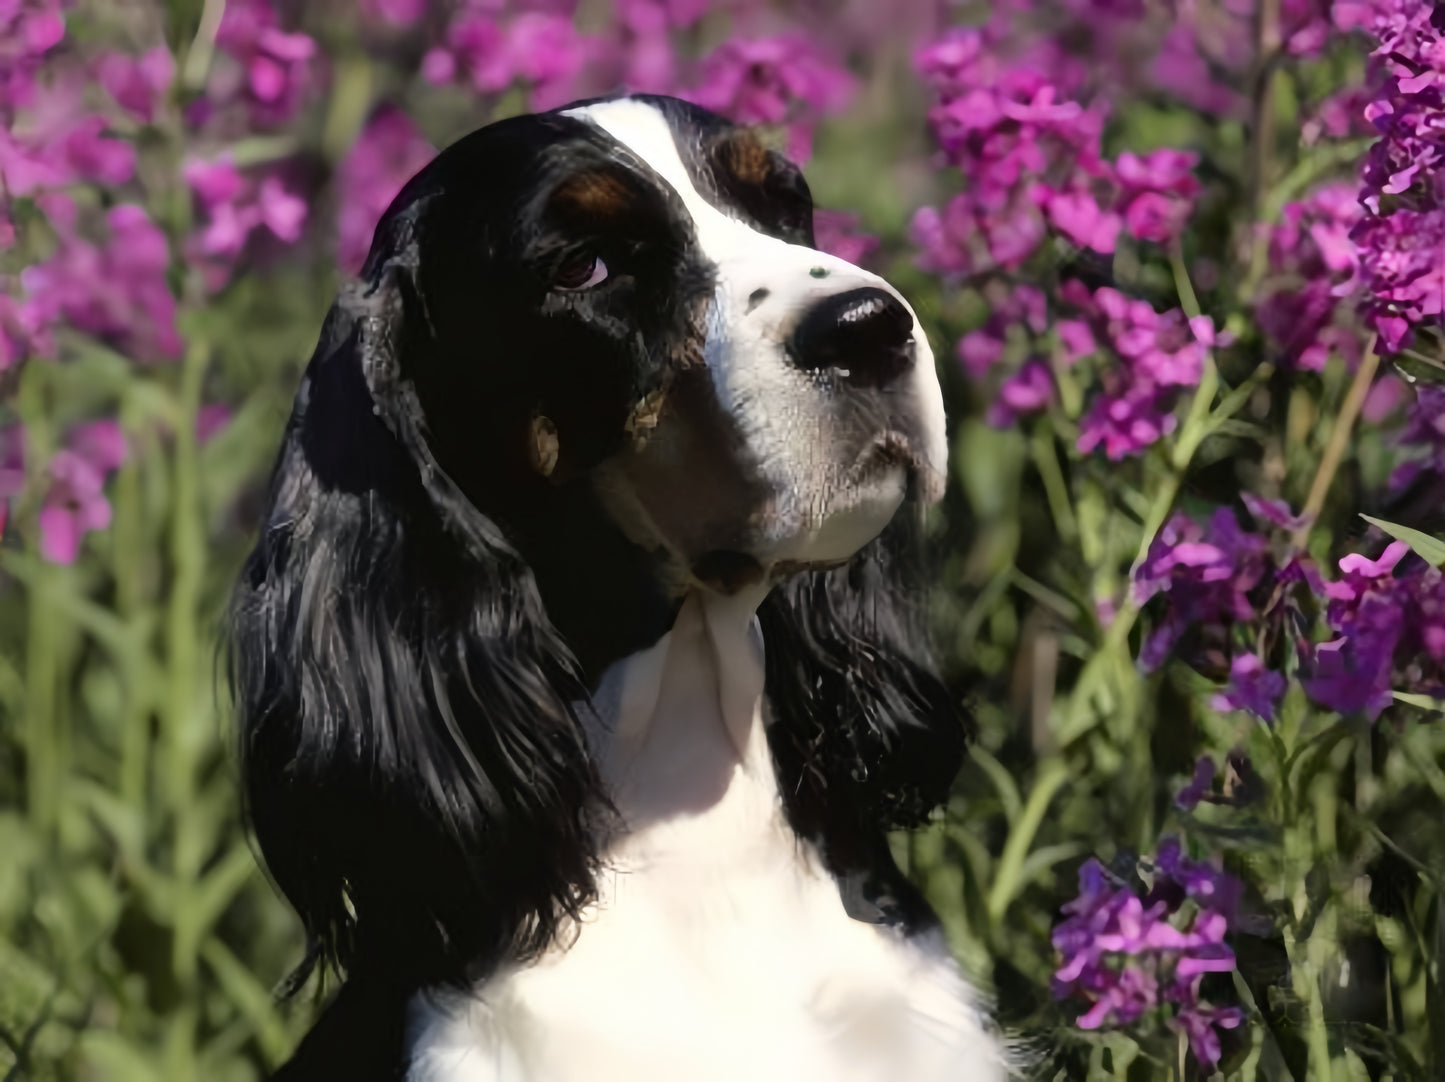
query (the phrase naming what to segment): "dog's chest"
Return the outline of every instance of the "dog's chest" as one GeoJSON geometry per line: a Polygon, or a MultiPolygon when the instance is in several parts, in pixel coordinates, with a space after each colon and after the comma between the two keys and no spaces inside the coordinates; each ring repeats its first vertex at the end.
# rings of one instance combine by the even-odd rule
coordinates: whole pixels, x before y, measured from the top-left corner
{"type": "Polygon", "coordinates": [[[845,914],[836,885],[783,819],[762,729],[761,697],[731,694],[747,664],[685,611],[661,655],[640,660],[613,702],[602,766],[630,828],[609,845],[597,903],[574,934],[534,964],[501,972],[466,996],[419,995],[412,1004],[410,1082],[629,1082],[685,1078],[699,1082],[906,1079],[916,1082],[1002,1077],[995,1048],[942,942],[856,921],[845,914]]]}

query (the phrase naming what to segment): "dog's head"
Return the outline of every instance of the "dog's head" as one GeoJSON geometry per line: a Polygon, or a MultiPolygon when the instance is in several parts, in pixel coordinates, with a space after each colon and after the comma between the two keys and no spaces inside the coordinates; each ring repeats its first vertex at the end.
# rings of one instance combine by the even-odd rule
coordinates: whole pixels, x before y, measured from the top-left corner
{"type": "Polygon", "coordinates": [[[774,753],[793,826],[822,842],[836,867],[863,860],[889,825],[914,820],[936,802],[956,769],[962,733],[929,665],[901,567],[907,521],[884,532],[907,497],[937,498],[946,464],[943,410],[931,352],[910,307],[886,281],[813,247],[811,196],[798,168],[741,129],[679,100],[649,97],[595,102],[497,123],[454,144],[411,181],[384,217],[360,281],[342,292],[307,373],[273,478],[268,516],[233,605],[233,656],[249,810],[269,866],[323,953],[345,966],[369,961],[415,981],[448,979],[539,948],[590,895],[596,812],[604,805],[573,710],[606,665],[658,638],[687,590],[775,589],[762,604],[774,753]]]}

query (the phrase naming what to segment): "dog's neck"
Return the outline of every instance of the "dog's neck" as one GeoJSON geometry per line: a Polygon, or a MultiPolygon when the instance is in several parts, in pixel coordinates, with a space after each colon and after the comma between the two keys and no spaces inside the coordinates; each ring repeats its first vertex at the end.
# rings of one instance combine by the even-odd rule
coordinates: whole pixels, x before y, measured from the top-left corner
{"type": "Polygon", "coordinates": [[[764,728],[763,707],[764,679],[763,644],[754,613],[766,591],[756,590],[729,596],[695,592],[686,598],[671,629],[657,643],[614,664],[603,677],[587,719],[590,736],[603,778],[628,832],[635,833],[660,822],[701,817],[739,796],[739,788],[772,805],[778,793],[764,728]]]}

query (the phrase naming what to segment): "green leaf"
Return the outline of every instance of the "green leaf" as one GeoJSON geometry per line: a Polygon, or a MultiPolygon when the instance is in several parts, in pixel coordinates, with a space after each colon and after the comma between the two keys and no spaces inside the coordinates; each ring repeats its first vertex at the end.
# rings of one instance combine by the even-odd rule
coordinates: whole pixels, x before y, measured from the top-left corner
{"type": "Polygon", "coordinates": [[[1363,514],[1362,518],[1376,526],[1395,539],[1405,542],[1414,552],[1433,566],[1438,567],[1445,563],[1445,542],[1420,531],[1363,514]]]}

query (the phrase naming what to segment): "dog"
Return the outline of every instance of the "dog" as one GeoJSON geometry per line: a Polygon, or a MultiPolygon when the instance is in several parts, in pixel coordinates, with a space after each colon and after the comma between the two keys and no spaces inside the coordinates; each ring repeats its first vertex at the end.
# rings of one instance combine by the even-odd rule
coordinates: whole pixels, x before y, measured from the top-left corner
{"type": "Polygon", "coordinates": [[[945,414],[930,347],[911,307],[884,279],[814,248],[811,193],[799,169],[747,130],[675,98],[631,95],[495,122],[452,145],[408,183],[382,219],[362,275],[336,299],[301,385],[272,477],[259,539],[237,583],[228,626],[245,809],[270,876],[303,920],[310,945],[299,978],[320,966],[346,975],[343,987],[277,1078],[486,1082],[989,1080],[1008,1075],[1005,1047],[946,949],[935,915],[894,863],[886,832],[920,824],[945,797],[965,753],[965,726],[926,649],[917,556],[922,510],[941,496],[946,470],[945,414]]]}

